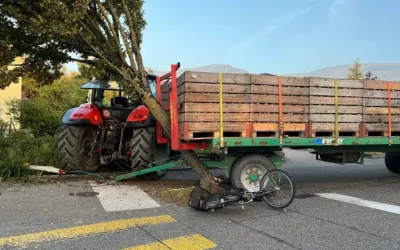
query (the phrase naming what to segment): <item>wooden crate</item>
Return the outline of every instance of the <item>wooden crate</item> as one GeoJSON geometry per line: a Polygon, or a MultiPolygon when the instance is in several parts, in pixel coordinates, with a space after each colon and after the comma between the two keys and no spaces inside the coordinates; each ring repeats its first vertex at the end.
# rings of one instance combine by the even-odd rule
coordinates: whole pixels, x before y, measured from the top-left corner
{"type": "MultiPolygon", "coordinates": [[[[253,124],[253,137],[278,136],[279,116],[279,96],[278,77],[266,75],[251,75],[251,93],[250,116],[250,120],[253,124]]],[[[282,117],[284,124],[285,134],[289,136],[304,136],[305,128],[305,124],[308,123],[309,103],[309,78],[281,77],[282,89],[282,117]]]]}
{"type": "MultiPolygon", "coordinates": [[[[178,79],[178,101],[181,106],[178,113],[179,118],[181,138],[188,140],[220,137],[220,98],[219,73],[209,73],[185,71],[178,79]]],[[[223,94],[223,123],[224,137],[246,137],[246,125],[250,118],[250,74],[223,74],[222,77],[223,86],[222,90],[223,94]]],[[[166,103],[167,97],[165,93],[164,101],[166,103]]]]}
{"type": "MultiPolygon", "coordinates": [[[[366,136],[384,136],[388,135],[388,123],[389,117],[387,83],[386,81],[382,81],[364,80],[363,103],[363,123],[365,124],[366,136]]],[[[392,135],[400,135],[400,82],[390,82],[391,109],[392,131],[392,135]]]]}
{"type": "MultiPolygon", "coordinates": [[[[311,125],[312,137],[319,136],[335,136],[335,92],[334,79],[310,77],[310,94],[309,117],[309,121],[311,125]]],[[[338,128],[340,136],[358,136],[362,119],[363,101],[362,97],[363,93],[363,80],[352,80],[338,79],[338,128]]]]}

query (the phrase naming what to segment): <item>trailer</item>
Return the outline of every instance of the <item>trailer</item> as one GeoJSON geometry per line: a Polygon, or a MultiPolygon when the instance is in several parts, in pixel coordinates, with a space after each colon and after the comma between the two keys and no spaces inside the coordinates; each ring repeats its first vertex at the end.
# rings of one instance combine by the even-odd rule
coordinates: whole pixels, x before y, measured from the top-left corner
{"type": "MultiPolygon", "coordinates": [[[[364,164],[364,152],[386,152],[385,163],[388,170],[394,173],[400,173],[399,153],[400,149],[400,136],[392,136],[391,90],[389,82],[384,86],[387,90],[386,104],[387,132],[378,134],[367,133],[368,124],[361,122],[357,123],[358,131],[353,134],[341,131],[339,124],[339,110],[340,104],[337,80],[334,79],[334,96],[332,96],[335,120],[325,123],[329,127],[335,128],[331,134],[317,133],[313,132],[311,123],[307,122],[301,127],[302,137],[294,136],[290,133],[285,134],[285,126],[283,115],[282,80],[278,76],[277,89],[279,119],[277,125],[277,136],[253,137],[254,127],[251,121],[247,123],[245,132],[248,136],[239,135],[226,137],[224,132],[224,108],[222,74],[219,74],[219,131],[206,138],[194,138],[188,135],[188,124],[179,124],[179,111],[181,106],[178,88],[177,71],[180,67],[180,63],[171,65],[171,71],[165,75],[156,77],[157,98],[160,103],[164,103],[161,83],[169,82],[166,88],[168,92],[168,105],[164,105],[164,109],[170,113],[171,127],[171,137],[165,137],[160,124],[156,122],[156,138],[157,144],[168,144],[173,151],[190,150],[210,150],[218,153],[210,155],[198,155],[204,165],[210,168],[223,168],[233,187],[255,192],[259,190],[260,180],[270,170],[283,168],[283,159],[280,153],[284,147],[313,149],[317,160],[342,164],[355,163],[364,164]]],[[[147,168],[116,176],[115,181],[121,181],[147,174],[182,166],[189,166],[184,159],[178,155],[171,158],[163,159],[149,163],[147,168]]]]}

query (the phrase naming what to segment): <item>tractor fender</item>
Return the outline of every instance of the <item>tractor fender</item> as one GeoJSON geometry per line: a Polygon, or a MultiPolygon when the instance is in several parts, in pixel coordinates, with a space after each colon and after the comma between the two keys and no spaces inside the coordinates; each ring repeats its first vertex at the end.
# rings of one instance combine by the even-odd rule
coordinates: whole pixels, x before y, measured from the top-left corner
{"type": "Polygon", "coordinates": [[[92,104],[82,104],[81,106],[74,108],[71,109],[64,113],[62,120],[63,124],[83,124],[90,123],[97,126],[98,125],[102,122],[102,116],[100,111],[98,107],[92,104]]]}
{"type": "Polygon", "coordinates": [[[148,108],[144,105],[139,106],[133,110],[132,110],[127,119],[126,126],[132,128],[146,127],[155,126],[156,122],[156,121],[153,115],[149,112],[148,108]]]}

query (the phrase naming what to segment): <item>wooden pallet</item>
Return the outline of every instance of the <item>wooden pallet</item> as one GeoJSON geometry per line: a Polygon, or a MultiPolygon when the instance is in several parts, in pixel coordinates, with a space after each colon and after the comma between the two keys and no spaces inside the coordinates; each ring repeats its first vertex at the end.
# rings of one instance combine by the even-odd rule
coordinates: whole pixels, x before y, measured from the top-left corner
{"type": "MultiPolygon", "coordinates": [[[[366,136],[387,136],[389,131],[389,119],[388,86],[386,81],[382,81],[364,80],[363,103],[363,123],[365,123],[366,136]]],[[[392,135],[400,133],[400,82],[390,82],[390,95],[391,131],[392,135]]]]}
{"type": "MultiPolygon", "coordinates": [[[[251,75],[251,94],[250,117],[251,122],[271,124],[270,123],[279,123],[279,97],[278,76],[259,75],[251,75]]],[[[282,119],[284,123],[292,123],[296,124],[308,122],[309,102],[309,82],[308,78],[281,77],[282,95],[282,119]]]]}
{"type": "MultiPolygon", "coordinates": [[[[219,74],[215,73],[192,72],[188,71],[182,74],[178,79],[178,101],[181,106],[178,113],[180,123],[185,125],[186,130],[181,133],[181,137],[189,140],[211,138],[220,136],[220,93],[219,74]]],[[[223,124],[224,137],[246,137],[246,124],[249,120],[250,112],[250,74],[222,74],[223,124]]],[[[168,102],[167,97],[164,93],[164,102],[168,102]]]]}
{"type": "MultiPolygon", "coordinates": [[[[320,78],[310,77],[310,100],[309,121],[312,125],[311,137],[328,136],[335,136],[335,88],[334,79],[320,78]]],[[[347,80],[339,79],[337,81],[338,95],[338,127],[339,135],[348,136],[359,136],[359,125],[362,121],[362,116],[363,104],[362,100],[363,88],[363,81],[353,80],[347,80]]]]}
{"type": "MultiPolygon", "coordinates": [[[[180,138],[186,140],[196,140],[217,138],[220,137],[220,122],[187,122],[185,123],[179,123],[180,138]]],[[[240,122],[224,122],[224,132],[223,137],[250,137],[246,129],[246,123],[240,122]]]]}
{"type": "MultiPolygon", "coordinates": [[[[310,126],[311,134],[310,132],[310,137],[335,137],[335,124],[333,123],[310,123],[309,128],[310,126]]],[[[339,122],[338,127],[339,136],[345,136],[358,137],[360,134],[360,124],[356,123],[340,123],[339,122]]]]}
{"type": "MultiPolygon", "coordinates": [[[[279,123],[252,123],[252,137],[256,138],[259,137],[279,137],[279,123]]],[[[285,123],[284,125],[284,129],[285,137],[306,137],[307,135],[307,125],[304,123],[285,123]]]]}

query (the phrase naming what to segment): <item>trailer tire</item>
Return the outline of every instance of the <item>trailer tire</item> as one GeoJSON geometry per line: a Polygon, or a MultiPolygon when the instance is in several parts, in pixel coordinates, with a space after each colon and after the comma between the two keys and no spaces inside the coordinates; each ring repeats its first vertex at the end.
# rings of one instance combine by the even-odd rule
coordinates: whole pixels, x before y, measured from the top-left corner
{"type": "Polygon", "coordinates": [[[385,154],[385,164],[387,168],[387,169],[393,173],[400,174],[400,156],[398,153],[394,153],[390,152],[385,154]]]}
{"type": "MultiPolygon", "coordinates": [[[[156,147],[155,142],[156,144],[155,131],[155,127],[151,126],[153,127],[148,127],[134,128],[132,138],[130,143],[131,157],[130,156],[131,162],[131,167],[133,171],[137,171],[147,169],[150,163],[153,162],[154,151],[156,147]]],[[[139,177],[139,179],[143,177],[145,178],[147,177],[151,179],[158,179],[162,177],[158,172],[152,172],[139,177]]]]}
{"type": "Polygon", "coordinates": [[[271,170],[276,169],[276,167],[272,161],[265,156],[261,155],[247,155],[240,159],[232,166],[231,177],[232,186],[235,188],[239,188],[248,191],[254,192],[259,191],[259,187],[261,179],[267,172],[271,170]],[[254,185],[258,184],[258,188],[254,185]],[[257,174],[257,179],[254,178],[257,174]],[[253,176],[253,180],[250,178],[253,176]]]}
{"type": "Polygon", "coordinates": [[[59,164],[59,168],[68,171],[79,171],[96,172],[101,166],[100,162],[99,157],[92,157],[88,159],[89,163],[83,161],[82,156],[80,152],[83,150],[87,151],[89,146],[84,143],[89,143],[94,141],[97,132],[96,127],[90,124],[85,124],[83,125],[63,125],[60,133],[58,138],[57,151],[59,164]]]}

